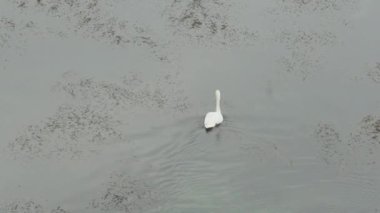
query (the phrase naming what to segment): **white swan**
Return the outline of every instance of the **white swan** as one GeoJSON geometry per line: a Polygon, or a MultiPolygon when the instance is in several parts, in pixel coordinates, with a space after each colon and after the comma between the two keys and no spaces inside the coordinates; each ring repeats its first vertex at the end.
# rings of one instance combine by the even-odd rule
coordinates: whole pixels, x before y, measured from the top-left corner
{"type": "Polygon", "coordinates": [[[223,118],[220,107],[220,91],[218,90],[215,91],[216,99],[216,111],[214,112],[208,112],[205,117],[204,124],[204,126],[206,129],[210,129],[223,122],[223,118]]]}

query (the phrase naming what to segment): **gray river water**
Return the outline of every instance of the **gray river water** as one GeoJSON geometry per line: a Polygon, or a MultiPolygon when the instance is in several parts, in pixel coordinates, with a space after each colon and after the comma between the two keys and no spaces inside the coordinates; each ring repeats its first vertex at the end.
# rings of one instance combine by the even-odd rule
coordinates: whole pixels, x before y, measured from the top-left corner
{"type": "Polygon", "coordinates": [[[380,31],[378,27],[380,2],[375,0],[270,0],[266,1],[188,0],[141,1],[63,0],[1,0],[0,8],[0,212],[25,213],[165,212],[172,213],[208,212],[301,213],[329,212],[334,213],[375,213],[380,211],[380,31]],[[221,90],[221,109],[225,119],[221,125],[208,133],[202,128],[204,115],[215,108],[214,89],[221,90]]]}

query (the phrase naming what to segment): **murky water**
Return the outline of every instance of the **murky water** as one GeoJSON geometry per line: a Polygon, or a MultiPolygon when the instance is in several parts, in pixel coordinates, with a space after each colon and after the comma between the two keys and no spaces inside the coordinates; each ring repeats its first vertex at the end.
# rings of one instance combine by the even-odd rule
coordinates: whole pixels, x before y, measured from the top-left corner
{"type": "Polygon", "coordinates": [[[0,212],[34,213],[119,212],[322,212],[380,212],[380,186],[380,67],[379,63],[380,33],[377,27],[379,2],[374,0],[330,0],[300,1],[296,0],[246,1],[204,0],[130,1],[67,0],[15,1],[5,0],[0,2],[0,148],[0,212]],[[222,94],[221,108],[225,118],[223,124],[208,133],[202,127],[205,113],[214,109],[214,89],[220,89],[222,94]]]}

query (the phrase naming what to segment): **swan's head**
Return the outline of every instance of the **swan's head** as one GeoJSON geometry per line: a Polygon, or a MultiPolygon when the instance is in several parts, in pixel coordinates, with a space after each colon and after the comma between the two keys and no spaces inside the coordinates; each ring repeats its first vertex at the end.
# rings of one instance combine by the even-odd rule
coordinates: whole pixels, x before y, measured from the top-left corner
{"type": "Polygon", "coordinates": [[[220,100],[220,90],[217,90],[216,89],[215,94],[218,100],[219,98],[220,100]]]}

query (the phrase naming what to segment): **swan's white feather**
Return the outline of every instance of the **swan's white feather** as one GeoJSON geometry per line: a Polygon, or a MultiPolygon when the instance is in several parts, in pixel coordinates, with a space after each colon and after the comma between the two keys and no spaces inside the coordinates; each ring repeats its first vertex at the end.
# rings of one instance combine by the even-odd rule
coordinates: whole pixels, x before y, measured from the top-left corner
{"type": "Polygon", "coordinates": [[[219,112],[208,112],[205,117],[204,124],[205,128],[212,128],[221,123],[222,123],[223,119],[223,117],[221,113],[219,112]]]}
{"type": "Polygon", "coordinates": [[[205,117],[204,124],[204,125],[206,129],[212,128],[219,124],[223,122],[223,117],[220,108],[220,91],[218,90],[217,89],[215,93],[216,95],[216,111],[214,112],[208,112],[205,117]]]}

